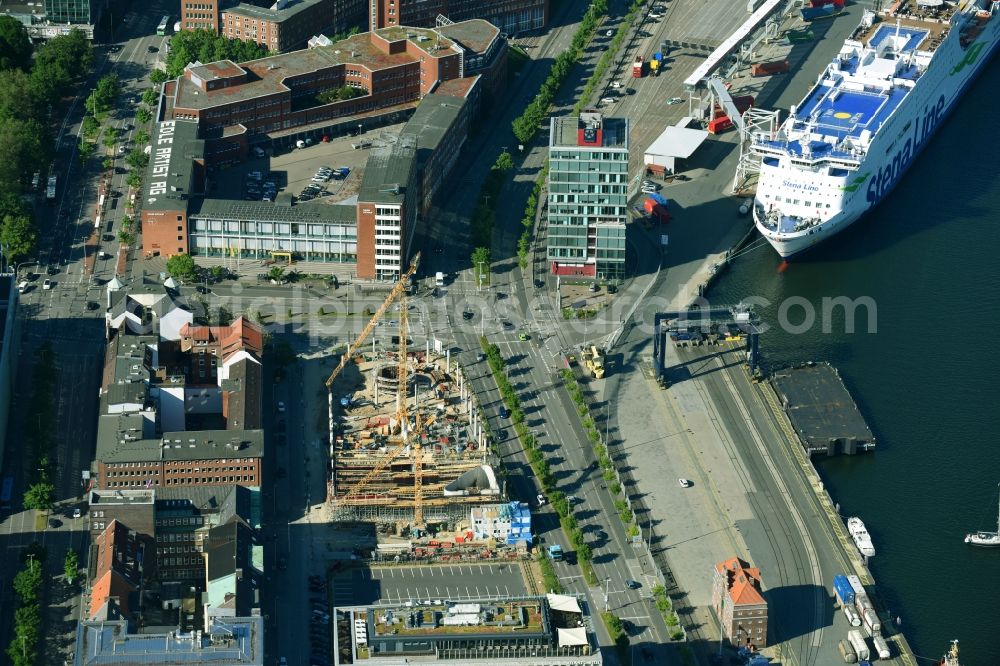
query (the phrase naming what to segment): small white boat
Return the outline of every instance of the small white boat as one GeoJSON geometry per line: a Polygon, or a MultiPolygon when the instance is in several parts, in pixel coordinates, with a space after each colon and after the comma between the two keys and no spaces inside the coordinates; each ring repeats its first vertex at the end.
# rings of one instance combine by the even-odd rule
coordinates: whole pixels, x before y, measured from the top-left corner
{"type": "Polygon", "coordinates": [[[873,557],[876,553],[870,536],[862,520],[857,517],[848,517],[847,522],[848,530],[854,540],[862,555],[866,557],[873,557]]]}
{"type": "Polygon", "coordinates": [[[967,534],[964,539],[965,543],[972,545],[986,547],[1000,547],[1000,492],[998,492],[998,511],[997,532],[987,532],[983,531],[967,534]]]}

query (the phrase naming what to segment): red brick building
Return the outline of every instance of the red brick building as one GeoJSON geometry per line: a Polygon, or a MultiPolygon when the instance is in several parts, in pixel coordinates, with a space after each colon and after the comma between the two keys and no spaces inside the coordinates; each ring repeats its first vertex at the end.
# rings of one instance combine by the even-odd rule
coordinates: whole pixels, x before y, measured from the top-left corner
{"type": "Polygon", "coordinates": [[[205,29],[229,38],[253,41],[276,53],[302,48],[310,37],[320,34],[333,34],[345,32],[350,28],[365,23],[365,0],[280,0],[276,2],[267,1],[259,5],[251,2],[234,2],[227,0],[181,0],[181,30],[205,29]]]}
{"type": "Polygon", "coordinates": [[[768,605],[762,594],[760,570],[737,557],[716,564],[713,573],[713,606],[720,620],[725,637],[734,645],[752,644],[757,650],[767,645],[767,629],[768,605]]]}

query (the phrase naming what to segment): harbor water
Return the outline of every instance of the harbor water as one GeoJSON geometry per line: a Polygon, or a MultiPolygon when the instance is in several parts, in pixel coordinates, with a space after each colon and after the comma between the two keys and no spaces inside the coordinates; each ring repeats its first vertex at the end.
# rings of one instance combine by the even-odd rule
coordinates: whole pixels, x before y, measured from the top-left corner
{"type": "Polygon", "coordinates": [[[771,302],[758,310],[773,328],[760,338],[765,366],[824,359],[837,366],[878,440],[876,453],[817,461],[817,467],[842,515],[860,515],[872,535],[877,554],[870,565],[883,597],[919,657],[939,659],[952,639],[959,639],[963,666],[1000,665],[1000,609],[1000,549],[975,549],[963,543],[964,533],[978,529],[997,530],[997,495],[1000,472],[1000,267],[1000,124],[989,114],[1000,86],[1000,59],[993,60],[886,200],[850,229],[780,271],[780,258],[767,245],[738,258],[708,294],[712,302],[724,305],[753,295],[771,302]],[[871,298],[875,306],[874,334],[861,307],[852,333],[845,332],[843,309],[835,309],[824,333],[823,297],[871,298]],[[815,310],[816,322],[804,332],[788,332],[777,326],[781,302],[788,303],[787,320],[802,324],[805,302],[815,310]]]}

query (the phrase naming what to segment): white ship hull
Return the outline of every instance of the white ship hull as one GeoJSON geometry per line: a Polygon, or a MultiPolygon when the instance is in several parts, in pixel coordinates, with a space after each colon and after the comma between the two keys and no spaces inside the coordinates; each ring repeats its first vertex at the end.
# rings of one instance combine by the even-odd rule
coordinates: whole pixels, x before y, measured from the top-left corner
{"type": "Polygon", "coordinates": [[[997,3],[978,0],[982,4],[965,11],[959,9],[950,17],[951,25],[913,20],[902,30],[891,16],[861,25],[854,35],[873,31],[867,44],[848,39],[837,59],[821,74],[816,85],[773,137],[756,136],[752,148],[763,159],[752,213],[758,230],[784,259],[809,249],[849,227],[888,195],[984,66],[990,61],[1000,41],[1000,14],[997,3]]]}
{"type": "Polygon", "coordinates": [[[862,520],[856,517],[850,517],[847,521],[848,530],[862,555],[866,557],[875,557],[875,550],[871,538],[862,520]]]}

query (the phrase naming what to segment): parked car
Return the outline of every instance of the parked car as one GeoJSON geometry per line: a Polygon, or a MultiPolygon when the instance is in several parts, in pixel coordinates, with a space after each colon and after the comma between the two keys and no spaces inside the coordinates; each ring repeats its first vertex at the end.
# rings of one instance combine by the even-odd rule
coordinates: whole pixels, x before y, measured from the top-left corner
{"type": "Polygon", "coordinates": [[[610,38],[611,37],[614,35],[614,31],[613,29],[609,29],[605,32],[605,36],[610,38]]]}
{"type": "Polygon", "coordinates": [[[279,400],[276,404],[277,410],[280,413],[284,413],[286,409],[285,403],[283,401],[279,400]]]}
{"type": "Polygon", "coordinates": [[[683,488],[688,488],[692,486],[693,484],[690,480],[683,478],[679,478],[678,481],[679,485],[683,488]]]}
{"type": "Polygon", "coordinates": [[[630,589],[637,589],[641,587],[640,583],[636,581],[628,578],[625,582],[626,586],[630,589]]]}
{"type": "Polygon", "coordinates": [[[52,289],[54,283],[51,280],[47,279],[43,281],[43,290],[48,290],[52,289]]]}
{"type": "Polygon", "coordinates": [[[82,512],[80,508],[76,507],[77,508],[74,508],[72,512],[72,516],[74,519],[79,518],[82,516],[82,512]]]}

